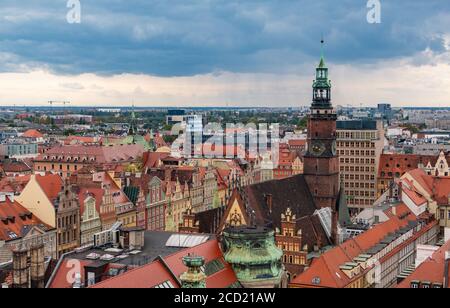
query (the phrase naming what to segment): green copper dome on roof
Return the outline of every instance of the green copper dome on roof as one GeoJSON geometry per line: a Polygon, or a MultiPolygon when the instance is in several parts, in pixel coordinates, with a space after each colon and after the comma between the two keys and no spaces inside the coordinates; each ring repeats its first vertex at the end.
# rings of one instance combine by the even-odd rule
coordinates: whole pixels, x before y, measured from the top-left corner
{"type": "Polygon", "coordinates": [[[283,251],[276,246],[274,231],[270,229],[259,227],[254,227],[241,226],[237,227],[228,227],[223,232],[224,258],[232,267],[239,281],[244,288],[253,287],[276,287],[280,286],[284,269],[282,263],[283,251]]]}

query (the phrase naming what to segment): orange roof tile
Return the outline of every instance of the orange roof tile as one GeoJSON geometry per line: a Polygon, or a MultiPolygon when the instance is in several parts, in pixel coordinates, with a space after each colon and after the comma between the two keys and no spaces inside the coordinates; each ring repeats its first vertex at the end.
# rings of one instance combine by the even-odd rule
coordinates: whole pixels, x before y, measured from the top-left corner
{"type": "Polygon", "coordinates": [[[446,177],[444,178],[435,178],[434,181],[434,196],[439,205],[447,205],[449,204],[450,192],[450,177],[446,177]]]}
{"type": "Polygon", "coordinates": [[[53,174],[47,174],[43,176],[41,175],[36,175],[35,178],[37,182],[48,198],[52,202],[57,198],[59,194],[62,190],[63,185],[63,181],[61,177],[59,175],[53,174]]]}
{"type": "Polygon", "coordinates": [[[433,195],[433,188],[432,190],[433,184],[433,177],[428,175],[427,175],[425,171],[421,169],[415,169],[408,172],[413,178],[420,185],[431,195],[433,195]]]}
{"type": "Polygon", "coordinates": [[[43,134],[38,131],[34,129],[29,129],[31,130],[27,130],[22,136],[26,138],[43,138],[44,136],[43,134]]]}
{"type": "Polygon", "coordinates": [[[20,194],[28,183],[30,181],[31,175],[25,175],[23,176],[13,177],[3,178],[0,182],[0,192],[12,193],[16,194],[20,194]]]}
{"type": "MultiPolygon", "coordinates": [[[[409,288],[412,281],[428,282],[433,283],[443,283],[444,278],[445,258],[445,252],[450,251],[450,240],[446,244],[432,254],[432,256],[421,264],[413,273],[400,283],[397,287],[400,288],[409,288]]],[[[450,280],[450,275],[446,278],[450,280]]]]}
{"type": "Polygon", "coordinates": [[[404,154],[383,154],[380,156],[380,160],[378,172],[378,177],[384,178],[388,177],[392,177],[396,175],[403,176],[407,172],[414,169],[418,168],[420,163],[427,165],[430,161],[434,164],[437,160],[437,156],[416,155],[404,154]]]}
{"type": "Polygon", "coordinates": [[[30,231],[33,226],[40,226],[43,230],[48,230],[52,229],[50,226],[46,225],[29,211],[18,202],[16,201],[11,201],[7,196],[6,201],[0,202],[0,240],[7,241],[15,240],[24,236],[30,231]]]}
{"type": "Polygon", "coordinates": [[[88,266],[95,261],[72,259],[68,258],[63,260],[56,273],[49,287],[50,288],[60,288],[58,289],[67,288],[72,288],[72,283],[75,277],[73,276],[77,271],[74,271],[75,267],[73,264],[80,265],[80,270],[79,272],[81,276],[81,281],[84,282],[85,280],[85,275],[84,266],[88,266]],[[69,276],[69,273],[73,275],[69,276]]]}
{"type": "Polygon", "coordinates": [[[295,146],[293,147],[301,146],[305,146],[306,144],[306,139],[293,139],[288,141],[289,146],[295,146]]]}
{"type": "Polygon", "coordinates": [[[152,263],[127,272],[123,274],[96,284],[93,288],[152,288],[166,281],[171,281],[173,286],[180,287],[174,277],[180,277],[181,274],[187,271],[187,269],[182,262],[182,258],[189,254],[197,255],[204,257],[206,263],[219,259],[225,266],[225,268],[212,275],[207,277],[206,282],[208,288],[225,288],[235,283],[237,279],[230,265],[224,261],[219,245],[218,240],[211,240],[207,242],[192,248],[186,249],[164,258],[165,266],[158,260],[152,263]]]}
{"type": "Polygon", "coordinates": [[[347,262],[351,262],[356,257],[373,247],[389,234],[394,232],[407,225],[409,220],[407,219],[400,219],[395,216],[389,220],[381,224],[377,225],[371,229],[354,238],[350,239],[341,245],[334,248],[326,252],[317,259],[314,260],[309,268],[292,281],[292,284],[305,285],[320,287],[335,288],[342,288],[349,284],[352,280],[340,270],[340,266],[347,262]],[[317,278],[320,278],[320,284],[315,285],[311,282],[317,278]]]}
{"type": "Polygon", "coordinates": [[[407,187],[403,186],[402,189],[403,193],[407,193],[405,194],[413,201],[416,206],[421,206],[426,203],[427,203],[427,201],[422,195],[415,191],[410,189],[407,187]]]}

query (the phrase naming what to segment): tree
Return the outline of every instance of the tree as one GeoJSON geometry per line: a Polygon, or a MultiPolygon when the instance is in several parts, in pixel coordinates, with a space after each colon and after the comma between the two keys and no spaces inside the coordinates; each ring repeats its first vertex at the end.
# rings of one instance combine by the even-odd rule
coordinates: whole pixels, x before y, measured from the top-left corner
{"type": "Polygon", "coordinates": [[[304,117],[298,121],[297,126],[298,129],[306,129],[307,127],[307,118],[306,116],[304,117]]]}

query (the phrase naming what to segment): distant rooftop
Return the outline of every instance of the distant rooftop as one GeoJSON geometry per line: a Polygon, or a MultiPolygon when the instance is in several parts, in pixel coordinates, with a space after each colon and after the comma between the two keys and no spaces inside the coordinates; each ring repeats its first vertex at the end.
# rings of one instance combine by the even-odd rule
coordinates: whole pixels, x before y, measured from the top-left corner
{"type": "Polygon", "coordinates": [[[373,120],[346,120],[344,121],[337,121],[337,129],[340,130],[377,130],[377,121],[373,120]]]}

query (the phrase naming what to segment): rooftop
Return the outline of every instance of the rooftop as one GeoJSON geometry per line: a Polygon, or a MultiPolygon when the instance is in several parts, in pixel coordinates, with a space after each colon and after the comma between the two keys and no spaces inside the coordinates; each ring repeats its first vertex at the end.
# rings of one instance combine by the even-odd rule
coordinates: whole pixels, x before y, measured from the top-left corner
{"type": "Polygon", "coordinates": [[[124,268],[125,271],[151,263],[158,258],[168,256],[214,239],[214,236],[205,234],[199,235],[189,235],[167,232],[144,231],[144,246],[142,250],[138,250],[128,251],[121,249],[110,247],[87,248],[66,255],[60,267],[55,271],[53,280],[49,283],[50,288],[68,288],[73,287],[66,281],[66,275],[70,269],[63,265],[72,260],[76,260],[80,262],[83,268],[90,266],[106,266],[108,269],[112,266],[124,268]]]}

